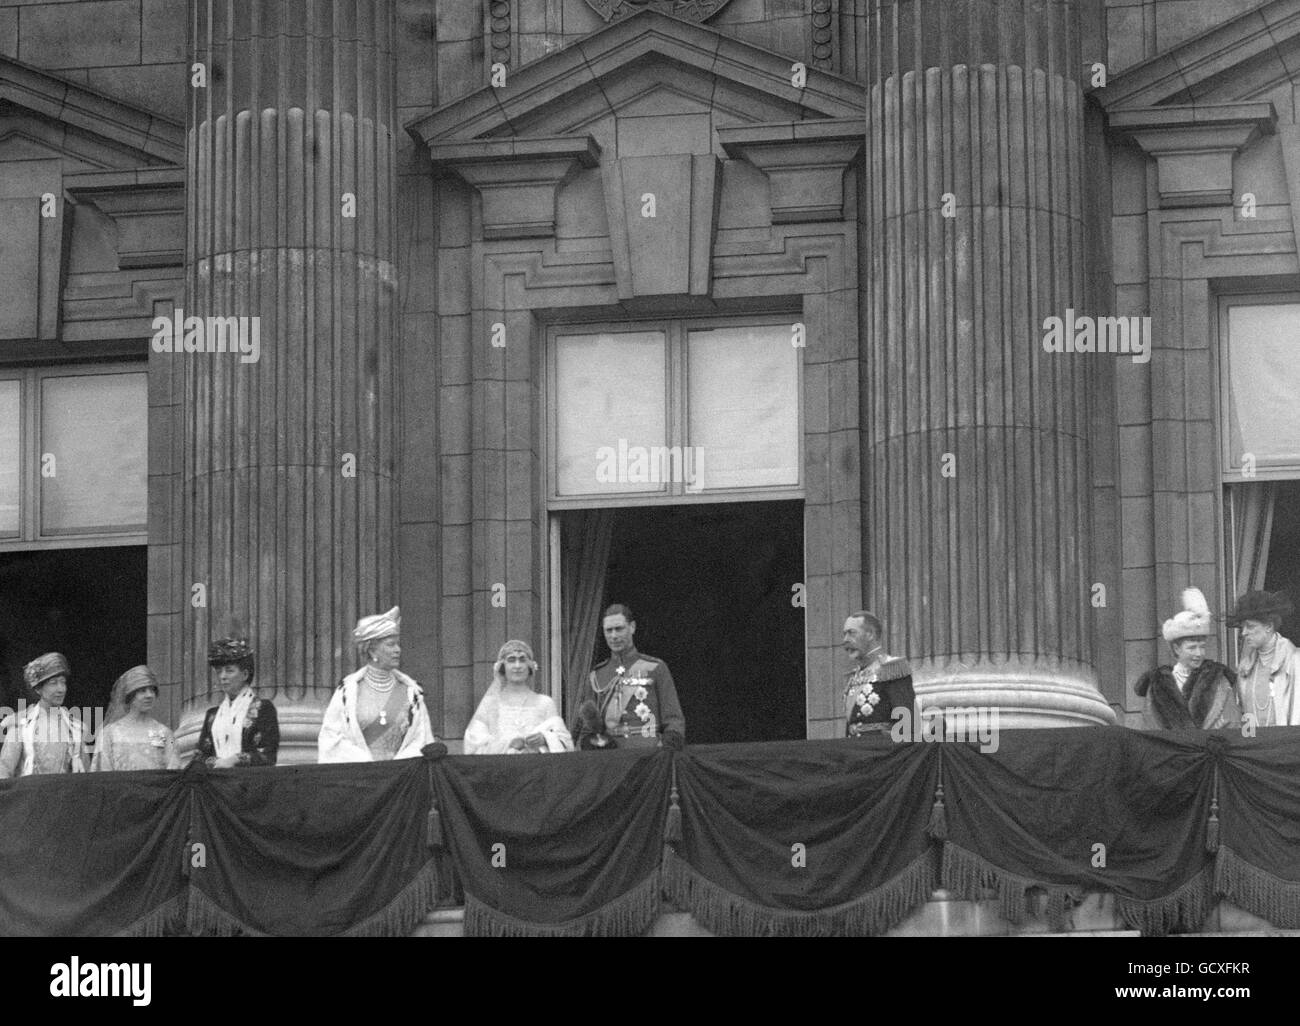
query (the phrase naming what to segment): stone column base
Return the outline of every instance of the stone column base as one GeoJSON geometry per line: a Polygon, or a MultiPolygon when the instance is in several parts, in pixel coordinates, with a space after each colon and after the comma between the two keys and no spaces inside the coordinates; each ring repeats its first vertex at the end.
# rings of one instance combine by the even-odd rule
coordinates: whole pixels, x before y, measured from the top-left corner
{"type": "Polygon", "coordinates": [[[916,693],[924,709],[998,709],[998,729],[1014,729],[1052,727],[1109,726],[1116,724],[1116,713],[1099,692],[1092,671],[1084,665],[1061,663],[1053,667],[1040,662],[1014,660],[1001,664],[979,662],[975,666],[913,662],[913,677],[916,693]]]}

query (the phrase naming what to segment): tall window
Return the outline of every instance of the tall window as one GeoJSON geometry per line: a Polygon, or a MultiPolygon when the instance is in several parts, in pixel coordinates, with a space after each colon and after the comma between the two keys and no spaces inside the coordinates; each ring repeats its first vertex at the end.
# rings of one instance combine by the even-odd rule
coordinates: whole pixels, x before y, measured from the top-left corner
{"type": "MultiPolygon", "coordinates": [[[[1221,363],[1222,457],[1229,552],[1229,590],[1232,598],[1251,590],[1283,590],[1300,603],[1300,296],[1253,296],[1224,298],[1220,312],[1221,363]]],[[[1300,617],[1295,617],[1282,628],[1292,639],[1300,635],[1300,617]]]]}
{"type": "Polygon", "coordinates": [[[88,367],[80,366],[0,371],[0,548],[24,548],[68,545],[141,543],[147,529],[147,373],[138,367],[88,367]]]}
{"type": "Polygon", "coordinates": [[[603,325],[554,328],[550,337],[550,497],[552,507],[587,506],[604,502],[644,504],[726,499],[799,497],[801,485],[800,350],[793,344],[789,319],[777,322],[702,322],[679,320],[633,326],[603,325]]]}

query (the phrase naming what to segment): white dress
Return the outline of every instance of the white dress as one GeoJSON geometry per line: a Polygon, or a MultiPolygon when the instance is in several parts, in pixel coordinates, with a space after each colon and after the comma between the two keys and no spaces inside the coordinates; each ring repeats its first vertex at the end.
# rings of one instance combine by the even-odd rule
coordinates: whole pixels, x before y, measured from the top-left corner
{"type": "Polygon", "coordinates": [[[546,744],[543,750],[552,753],[573,751],[571,734],[557,712],[554,701],[547,695],[527,692],[524,702],[517,702],[516,695],[508,694],[503,697],[500,684],[494,681],[487,690],[466,730],[464,741],[464,754],[515,754],[521,751],[510,746],[514,739],[540,735],[546,744]]]}

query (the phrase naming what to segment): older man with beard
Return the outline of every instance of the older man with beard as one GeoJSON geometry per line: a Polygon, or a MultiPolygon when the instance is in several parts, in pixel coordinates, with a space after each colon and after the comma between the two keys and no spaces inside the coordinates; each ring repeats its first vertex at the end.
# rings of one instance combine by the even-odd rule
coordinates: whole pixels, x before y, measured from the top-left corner
{"type": "Polygon", "coordinates": [[[1144,699],[1144,728],[1149,729],[1215,729],[1240,726],[1242,718],[1237,695],[1237,678],[1224,664],[1206,658],[1206,647],[1211,625],[1211,615],[1203,594],[1197,588],[1187,588],[1182,595],[1184,609],[1163,624],[1162,633],[1175,659],[1174,665],[1163,665],[1144,674],[1135,685],[1136,694],[1144,699]]]}
{"type": "Polygon", "coordinates": [[[910,665],[905,659],[886,654],[883,650],[884,629],[881,621],[870,612],[859,611],[849,615],[844,624],[842,648],[855,662],[855,668],[848,673],[844,691],[846,715],[846,736],[855,737],[874,732],[890,732],[896,709],[906,710],[909,727],[915,712],[915,696],[910,665]]]}
{"type": "Polygon", "coordinates": [[[71,669],[65,656],[56,652],[39,656],[24,667],[24,680],[40,699],[37,704],[8,717],[0,726],[4,739],[0,752],[0,779],[40,774],[76,773],[85,771],[82,728],[63,707],[71,669]]]}

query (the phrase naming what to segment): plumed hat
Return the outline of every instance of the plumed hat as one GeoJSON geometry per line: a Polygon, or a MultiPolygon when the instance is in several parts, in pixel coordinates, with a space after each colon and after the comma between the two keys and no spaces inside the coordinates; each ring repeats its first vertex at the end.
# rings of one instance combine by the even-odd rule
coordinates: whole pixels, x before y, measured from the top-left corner
{"type": "Polygon", "coordinates": [[[395,606],[385,613],[364,617],[359,620],[353,633],[354,642],[359,645],[383,639],[400,633],[400,608],[395,606]]]}
{"type": "Polygon", "coordinates": [[[52,652],[40,656],[25,665],[23,672],[25,683],[34,690],[38,689],[44,682],[57,675],[63,675],[70,678],[70,666],[65,656],[57,652],[52,652]]]}
{"type": "Polygon", "coordinates": [[[1246,620],[1266,622],[1274,615],[1282,617],[1289,616],[1293,609],[1293,604],[1283,592],[1269,592],[1260,590],[1247,592],[1239,598],[1236,605],[1227,618],[1228,627],[1236,627],[1246,620]]]}
{"type": "Polygon", "coordinates": [[[1171,643],[1187,637],[1206,636],[1210,635],[1212,618],[1205,597],[1199,589],[1191,586],[1182,592],[1183,610],[1163,624],[1163,636],[1166,641],[1171,643]]]}
{"type": "Polygon", "coordinates": [[[209,665],[214,667],[232,664],[243,664],[252,660],[254,653],[247,640],[242,638],[226,637],[213,642],[209,647],[208,656],[209,665]]]}

